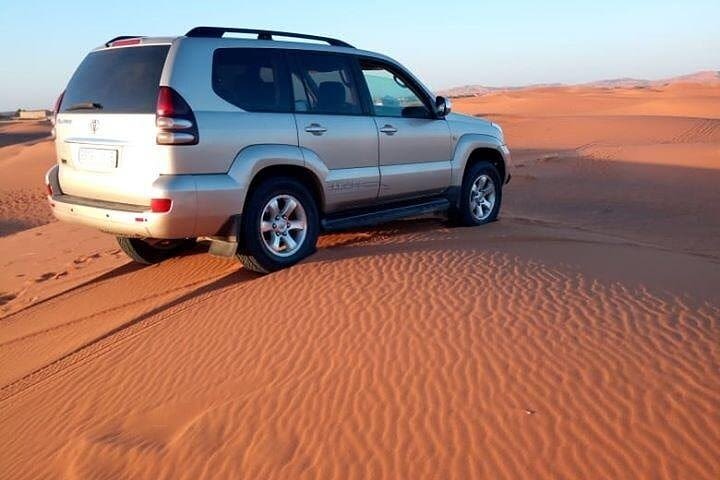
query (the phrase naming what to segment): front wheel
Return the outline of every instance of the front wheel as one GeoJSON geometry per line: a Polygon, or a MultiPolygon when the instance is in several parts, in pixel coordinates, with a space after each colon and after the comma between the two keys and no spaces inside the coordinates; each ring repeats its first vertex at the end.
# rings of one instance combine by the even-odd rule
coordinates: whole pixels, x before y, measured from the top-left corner
{"type": "Polygon", "coordinates": [[[496,220],[499,214],[502,198],[502,183],[497,169],[491,164],[487,162],[479,162],[469,168],[464,177],[458,202],[458,206],[451,212],[454,222],[464,226],[472,226],[485,224],[496,220]]]}
{"type": "Polygon", "coordinates": [[[319,228],[319,217],[317,207],[312,195],[305,186],[294,178],[283,177],[267,179],[255,188],[250,194],[243,213],[241,231],[242,244],[237,256],[246,268],[261,273],[267,273],[291,266],[315,251],[319,228]]]}
{"type": "Polygon", "coordinates": [[[190,239],[170,240],[144,240],[135,238],[121,237],[116,237],[118,243],[123,252],[135,262],[146,265],[158,263],[190,249],[196,242],[190,239]]]}

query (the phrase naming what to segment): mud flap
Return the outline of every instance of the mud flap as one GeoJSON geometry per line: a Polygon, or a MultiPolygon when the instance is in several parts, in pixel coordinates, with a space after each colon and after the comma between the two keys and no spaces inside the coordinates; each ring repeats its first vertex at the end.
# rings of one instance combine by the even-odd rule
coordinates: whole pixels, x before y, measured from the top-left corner
{"type": "Polygon", "coordinates": [[[214,239],[210,241],[209,253],[214,256],[230,258],[228,257],[234,257],[237,251],[238,243],[233,241],[229,241],[214,239]]]}

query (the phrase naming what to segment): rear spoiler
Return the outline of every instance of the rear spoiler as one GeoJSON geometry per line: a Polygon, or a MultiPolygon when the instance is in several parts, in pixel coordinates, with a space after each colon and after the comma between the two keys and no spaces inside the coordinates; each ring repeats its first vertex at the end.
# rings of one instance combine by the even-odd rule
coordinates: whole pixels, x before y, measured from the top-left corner
{"type": "Polygon", "coordinates": [[[138,43],[141,38],[144,38],[144,36],[129,36],[125,35],[123,36],[118,36],[111,39],[104,44],[107,47],[112,47],[114,43],[124,41],[122,40],[138,39],[138,43]]]}

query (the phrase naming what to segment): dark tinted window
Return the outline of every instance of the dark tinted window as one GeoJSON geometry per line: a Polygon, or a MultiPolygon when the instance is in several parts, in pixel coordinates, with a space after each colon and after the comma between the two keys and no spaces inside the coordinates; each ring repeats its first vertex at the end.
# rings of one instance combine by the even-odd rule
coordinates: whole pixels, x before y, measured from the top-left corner
{"type": "Polygon", "coordinates": [[[308,112],[310,107],[309,106],[308,96],[306,88],[304,83],[298,73],[293,72],[291,77],[294,100],[294,106],[296,112],[308,112]]]}
{"type": "Polygon", "coordinates": [[[212,83],[213,89],[219,96],[228,102],[244,110],[259,112],[291,112],[289,90],[286,86],[283,56],[279,53],[270,49],[224,48],[215,51],[213,61],[212,83]]]}
{"type": "Polygon", "coordinates": [[[342,55],[320,54],[308,54],[304,53],[296,56],[296,70],[293,74],[292,82],[296,111],[324,114],[361,114],[362,110],[356,85],[353,79],[351,60],[342,55]]]}
{"type": "Polygon", "coordinates": [[[102,111],[104,113],[151,113],[155,111],[160,77],[169,48],[167,45],[118,48],[91,52],[82,62],[72,77],[67,87],[62,103],[61,111],[65,112],[69,109],[77,113],[102,111]],[[72,108],[84,104],[92,105],[93,103],[101,105],[103,110],[84,109],[72,108]]]}

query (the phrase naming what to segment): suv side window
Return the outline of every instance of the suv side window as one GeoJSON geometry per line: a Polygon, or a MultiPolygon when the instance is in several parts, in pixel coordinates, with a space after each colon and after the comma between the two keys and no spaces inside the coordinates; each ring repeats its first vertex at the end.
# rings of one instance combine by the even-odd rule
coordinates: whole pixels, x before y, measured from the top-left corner
{"type": "Polygon", "coordinates": [[[244,110],[254,112],[292,112],[287,84],[286,69],[283,55],[276,50],[268,49],[234,48],[220,48],[215,51],[213,56],[212,79],[212,87],[216,94],[228,102],[244,110]]]}
{"type": "Polygon", "coordinates": [[[316,53],[301,53],[293,56],[295,60],[295,68],[291,75],[295,106],[295,111],[319,114],[358,115],[363,113],[357,86],[353,77],[353,65],[351,59],[343,55],[316,53]]]}
{"type": "Polygon", "coordinates": [[[433,117],[423,98],[409,80],[398,71],[394,71],[379,62],[361,59],[360,64],[362,73],[367,85],[375,115],[386,117],[429,118],[433,117]]]}

